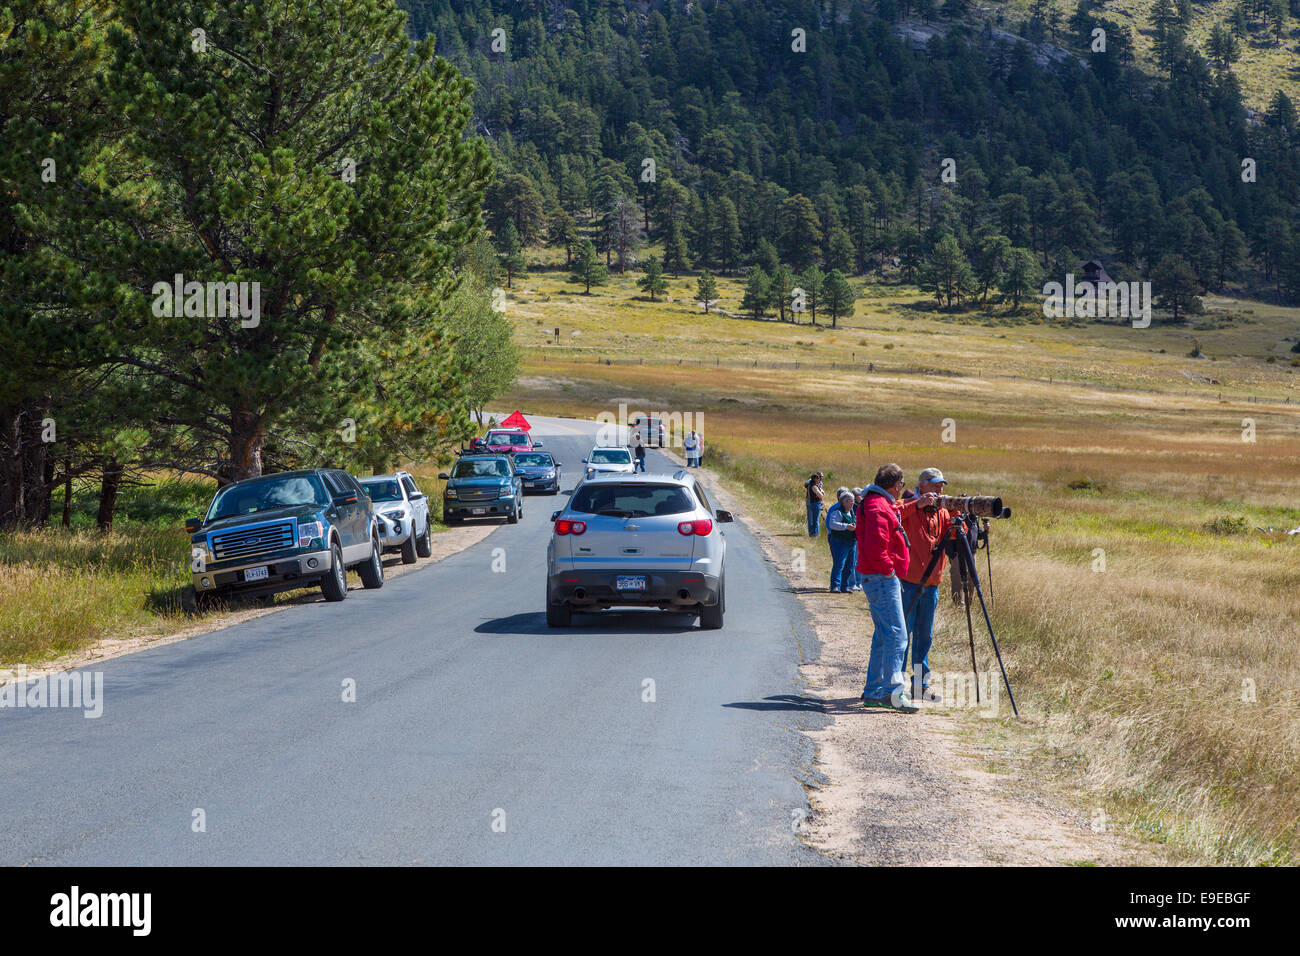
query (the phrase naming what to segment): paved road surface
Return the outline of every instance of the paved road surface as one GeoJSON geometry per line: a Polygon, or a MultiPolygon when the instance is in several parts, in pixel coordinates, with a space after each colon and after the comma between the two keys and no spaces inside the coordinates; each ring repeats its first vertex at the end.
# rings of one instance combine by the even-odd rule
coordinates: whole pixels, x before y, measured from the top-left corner
{"type": "MultiPolygon", "coordinates": [[[[796,769],[811,764],[811,747],[795,727],[819,717],[766,700],[796,693],[796,641],[814,643],[799,609],[742,524],[728,525],[728,614],[722,631],[700,631],[694,617],[641,610],[576,617],[572,631],[551,631],[544,622],[544,553],[558,497],[529,497],[521,525],[502,527],[459,555],[395,579],[377,593],[353,589],[344,603],[300,605],[221,631],[102,663],[105,706],[100,719],[86,719],[79,710],[0,709],[0,862],[6,865],[307,864],[788,864],[821,862],[793,834],[792,815],[807,806],[796,769]],[[343,681],[356,680],[356,703],[343,703],[343,681]],[[196,808],[205,811],[206,833],[191,830],[196,808]],[[655,681],[655,703],[642,702],[646,678],[655,681]]],[[[535,433],[565,465],[565,489],[573,487],[595,424],[538,418],[535,433]]],[[[671,470],[667,460],[652,452],[649,470],[671,470]]]]}

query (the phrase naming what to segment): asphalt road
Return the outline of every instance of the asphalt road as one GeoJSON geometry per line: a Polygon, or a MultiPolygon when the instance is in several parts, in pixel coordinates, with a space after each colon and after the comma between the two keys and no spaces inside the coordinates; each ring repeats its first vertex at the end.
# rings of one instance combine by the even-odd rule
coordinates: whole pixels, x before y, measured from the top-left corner
{"type": "MultiPolygon", "coordinates": [[[[807,806],[799,775],[812,763],[812,748],[797,727],[823,718],[781,700],[797,693],[797,642],[815,643],[795,600],[741,522],[727,526],[727,618],[722,631],[700,631],[694,617],[650,610],[577,616],[571,631],[551,631],[544,620],[544,559],[551,515],[564,497],[529,496],[520,525],[503,526],[467,550],[366,593],[356,585],[343,604],[307,603],[213,633],[102,663],[104,712],[95,720],[74,709],[0,709],[0,862],[6,865],[661,864],[812,864],[821,859],[799,842],[792,823],[807,806]],[[343,701],[347,680],[355,681],[356,702],[343,701]],[[645,680],[653,680],[654,702],[646,702],[645,680]],[[195,833],[199,809],[206,829],[195,833]]],[[[596,425],[538,418],[534,432],[565,465],[565,489],[573,487],[596,425]]],[[[652,452],[649,470],[672,470],[667,460],[652,452]]]]}

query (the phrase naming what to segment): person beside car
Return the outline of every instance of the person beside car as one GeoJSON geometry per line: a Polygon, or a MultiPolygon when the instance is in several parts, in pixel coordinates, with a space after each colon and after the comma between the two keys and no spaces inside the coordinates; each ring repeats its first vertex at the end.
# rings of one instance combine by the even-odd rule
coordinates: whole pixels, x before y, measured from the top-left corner
{"type": "Polygon", "coordinates": [[[646,470],[646,450],[642,443],[639,436],[634,450],[635,462],[635,471],[644,473],[646,470]]]}

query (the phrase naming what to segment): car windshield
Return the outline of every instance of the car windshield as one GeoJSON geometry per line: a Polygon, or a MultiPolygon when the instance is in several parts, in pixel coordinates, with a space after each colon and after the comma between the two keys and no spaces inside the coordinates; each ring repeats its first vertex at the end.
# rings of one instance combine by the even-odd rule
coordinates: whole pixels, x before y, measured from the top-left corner
{"type": "Polygon", "coordinates": [[[588,461],[592,463],[626,464],[631,462],[631,455],[629,451],[618,449],[613,449],[607,450],[597,449],[592,451],[588,461]]]}
{"type": "Polygon", "coordinates": [[[487,440],[488,444],[493,445],[501,445],[522,446],[528,444],[528,439],[523,433],[490,433],[487,440]]]}
{"type": "Polygon", "coordinates": [[[308,505],[323,506],[329,503],[329,498],[318,475],[314,474],[281,476],[257,479],[230,485],[218,492],[208,512],[207,520],[250,514],[279,508],[308,505]]]}
{"type": "Polygon", "coordinates": [[[456,463],[452,473],[452,478],[497,477],[508,477],[508,467],[505,461],[492,459],[484,460],[462,460],[456,463]]]}
{"type": "Polygon", "coordinates": [[[627,518],[673,515],[688,513],[695,509],[692,497],[679,485],[665,485],[583,484],[576,490],[570,504],[570,510],[574,512],[627,518]]]}
{"type": "Polygon", "coordinates": [[[523,453],[515,455],[515,462],[517,466],[549,466],[553,463],[550,455],[539,453],[523,453]]]}
{"type": "Polygon", "coordinates": [[[373,501],[395,501],[404,500],[398,481],[389,479],[388,480],[362,481],[362,487],[373,501]]]}

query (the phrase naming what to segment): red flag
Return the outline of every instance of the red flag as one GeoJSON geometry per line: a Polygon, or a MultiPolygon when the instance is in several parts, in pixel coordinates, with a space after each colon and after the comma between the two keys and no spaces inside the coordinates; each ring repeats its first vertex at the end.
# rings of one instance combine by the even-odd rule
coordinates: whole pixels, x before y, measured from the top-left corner
{"type": "Polygon", "coordinates": [[[505,428],[517,428],[526,432],[531,430],[531,426],[527,421],[519,410],[515,410],[513,413],[500,423],[498,427],[505,428]]]}

